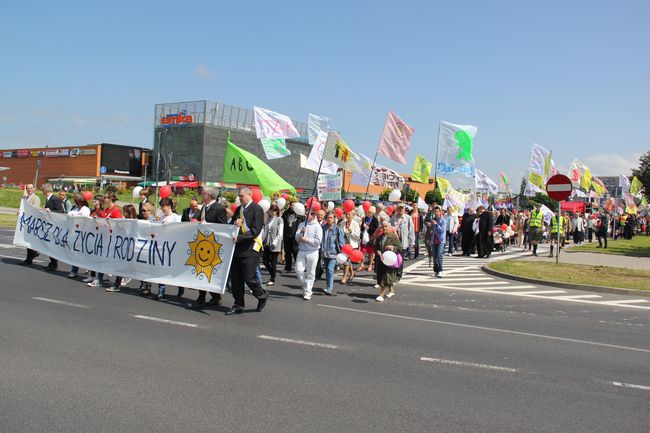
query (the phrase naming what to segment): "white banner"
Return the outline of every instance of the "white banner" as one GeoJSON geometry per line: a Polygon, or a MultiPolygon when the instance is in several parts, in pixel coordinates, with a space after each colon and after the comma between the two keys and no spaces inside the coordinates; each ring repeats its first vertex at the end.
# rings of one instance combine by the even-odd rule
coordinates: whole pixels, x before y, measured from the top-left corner
{"type": "Polygon", "coordinates": [[[497,184],[484,173],[480,169],[475,169],[475,185],[476,191],[483,192],[488,192],[494,194],[498,193],[498,188],[497,184]]]}
{"type": "Polygon", "coordinates": [[[440,121],[437,154],[437,163],[435,169],[436,174],[449,180],[455,187],[463,189],[472,189],[476,186],[474,184],[475,170],[475,161],[473,157],[474,143],[473,141],[477,133],[477,127],[472,125],[462,125],[452,124],[444,121],[440,121]]]}
{"type": "Polygon", "coordinates": [[[339,200],[341,199],[342,181],[342,173],[337,173],[335,174],[323,174],[319,175],[317,185],[318,193],[318,197],[319,201],[339,200]]]}
{"type": "Polygon", "coordinates": [[[254,107],[254,119],[257,138],[274,139],[299,138],[300,134],[294,126],[290,118],[287,116],[273,111],[258,107],[254,107]]]}
{"type": "Polygon", "coordinates": [[[388,168],[379,165],[375,165],[375,169],[373,170],[371,180],[371,184],[381,186],[389,187],[393,189],[401,189],[405,183],[405,179],[398,173],[388,168]]]}
{"type": "Polygon", "coordinates": [[[18,246],[30,248],[66,263],[104,273],[155,283],[162,283],[204,290],[217,293],[224,293],[234,250],[233,236],[239,231],[235,225],[203,223],[182,223],[160,224],[141,220],[74,217],[63,214],[48,212],[23,201],[17,222],[13,244],[18,246]]]}
{"type": "Polygon", "coordinates": [[[450,187],[447,190],[443,205],[443,209],[445,210],[451,206],[453,216],[454,215],[463,215],[467,202],[470,201],[470,196],[454,189],[450,187]]]}

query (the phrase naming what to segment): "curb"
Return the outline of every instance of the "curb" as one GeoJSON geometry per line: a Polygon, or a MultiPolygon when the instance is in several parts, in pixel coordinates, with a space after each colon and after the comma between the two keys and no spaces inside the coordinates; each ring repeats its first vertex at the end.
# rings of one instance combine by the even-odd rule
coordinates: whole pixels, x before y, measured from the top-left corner
{"type": "Polygon", "coordinates": [[[616,257],[627,257],[645,259],[649,259],[649,257],[647,256],[629,256],[618,254],[613,254],[603,251],[598,251],[576,250],[568,249],[564,248],[562,252],[564,253],[568,253],[572,254],[577,253],[583,253],[601,255],[610,255],[616,257]]]}
{"type": "Polygon", "coordinates": [[[595,286],[579,284],[536,279],[515,275],[494,270],[485,265],[481,268],[483,272],[491,275],[507,279],[534,284],[539,284],[549,286],[576,290],[615,294],[631,296],[635,296],[650,297],[650,291],[645,291],[629,289],[625,289],[602,286],[595,286]]]}

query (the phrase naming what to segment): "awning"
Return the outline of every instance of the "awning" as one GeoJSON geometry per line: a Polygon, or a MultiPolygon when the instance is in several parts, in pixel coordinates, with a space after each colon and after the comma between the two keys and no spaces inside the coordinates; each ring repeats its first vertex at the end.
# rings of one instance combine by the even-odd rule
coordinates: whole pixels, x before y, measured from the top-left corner
{"type": "Polygon", "coordinates": [[[198,188],[198,181],[192,181],[194,182],[186,181],[177,181],[179,182],[174,182],[173,185],[176,188],[198,188]]]}
{"type": "MultiPolygon", "coordinates": [[[[162,186],[167,185],[167,181],[159,181],[156,185],[156,181],[145,181],[137,184],[139,186],[145,187],[154,186],[162,186]]],[[[168,183],[170,184],[168,185],[174,185],[178,183],[179,182],[172,181],[168,183]]]]}

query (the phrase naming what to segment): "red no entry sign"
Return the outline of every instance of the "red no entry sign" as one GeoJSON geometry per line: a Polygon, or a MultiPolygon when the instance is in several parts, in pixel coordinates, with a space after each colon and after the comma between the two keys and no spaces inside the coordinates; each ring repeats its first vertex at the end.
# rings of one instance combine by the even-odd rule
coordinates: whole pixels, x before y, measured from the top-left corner
{"type": "Polygon", "coordinates": [[[567,199],[571,195],[572,191],[572,186],[571,181],[568,177],[564,175],[559,174],[555,175],[548,179],[546,186],[546,190],[549,197],[557,201],[562,201],[567,199]]]}

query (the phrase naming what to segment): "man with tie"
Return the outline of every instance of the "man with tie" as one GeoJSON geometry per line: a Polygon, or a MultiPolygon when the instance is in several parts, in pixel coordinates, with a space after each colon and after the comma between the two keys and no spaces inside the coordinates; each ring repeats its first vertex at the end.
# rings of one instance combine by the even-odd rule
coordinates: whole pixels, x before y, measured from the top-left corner
{"type": "MultiPolygon", "coordinates": [[[[226,208],[216,201],[219,196],[215,188],[209,187],[205,187],[202,192],[203,202],[204,204],[196,218],[203,223],[212,223],[227,224],[226,208]]],[[[195,302],[186,305],[190,308],[197,309],[201,308],[205,305],[206,291],[201,290],[197,299],[195,302]]],[[[221,295],[217,293],[212,293],[211,296],[210,304],[218,306],[221,302],[221,295]]],[[[179,289],[179,296],[183,295],[183,290],[179,289]]]]}
{"type": "MultiPolygon", "coordinates": [[[[53,188],[51,184],[47,183],[42,186],[43,192],[45,196],[45,203],[44,208],[49,212],[60,213],[64,213],[64,209],[61,201],[58,197],[53,194],[53,188]]],[[[58,261],[54,258],[50,258],[50,262],[48,266],[44,267],[45,270],[49,272],[53,272],[57,270],[58,266],[58,261]]]]}
{"type": "Polygon", "coordinates": [[[226,315],[240,314],[244,311],[245,301],[245,291],[244,282],[248,286],[258,301],[256,310],[260,313],[265,306],[269,295],[262,287],[262,283],[257,274],[262,243],[261,235],[264,225],[264,212],[261,206],[253,202],[251,189],[247,187],[240,187],[239,192],[240,206],[235,210],[231,222],[239,227],[239,233],[234,237],[235,247],[230,271],[232,284],[232,291],[234,299],[234,305],[227,311],[226,315]]]}
{"type": "MultiPolygon", "coordinates": [[[[32,205],[36,207],[40,207],[41,203],[40,199],[35,193],[34,184],[27,184],[25,187],[24,193],[22,198],[32,205]]],[[[34,250],[27,249],[27,256],[25,260],[20,264],[28,266],[32,264],[34,258],[40,254],[34,250]]]]}
{"type": "Polygon", "coordinates": [[[196,198],[192,197],[190,201],[190,206],[183,211],[181,218],[181,222],[190,222],[193,220],[198,220],[200,215],[200,210],[198,206],[198,202],[196,198]]]}

